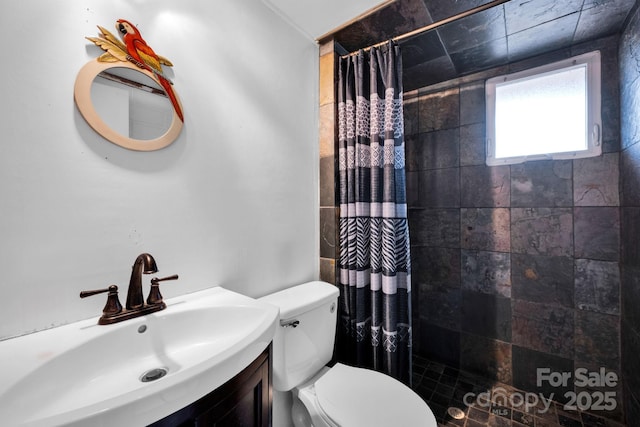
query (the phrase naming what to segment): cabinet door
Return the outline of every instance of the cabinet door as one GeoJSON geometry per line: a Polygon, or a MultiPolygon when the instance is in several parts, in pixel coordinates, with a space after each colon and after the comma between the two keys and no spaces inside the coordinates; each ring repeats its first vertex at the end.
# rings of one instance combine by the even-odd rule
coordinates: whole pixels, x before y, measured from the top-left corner
{"type": "Polygon", "coordinates": [[[271,407],[272,401],[270,371],[270,359],[271,345],[243,371],[217,389],[188,406],[150,425],[150,427],[184,427],[188,426],[203,427],[271,427],[271,407]]]}
{"type": "Polygon", "coordinates": [[[269,397],[268,364],[264,363],[248,378],[243,383],[240,387],[234,390],[214,406],[196,418],[195,427],[266,427],[270,425],[269,408],[270,404],[269,397]]]}

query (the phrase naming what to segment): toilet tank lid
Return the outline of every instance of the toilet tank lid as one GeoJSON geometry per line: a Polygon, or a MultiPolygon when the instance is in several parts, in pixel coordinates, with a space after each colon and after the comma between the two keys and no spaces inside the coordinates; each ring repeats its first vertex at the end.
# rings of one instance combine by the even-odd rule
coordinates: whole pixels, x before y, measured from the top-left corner
{"type": "Polygon", "coordinates": [[[312,310],[337,298],[339,294],[338,288],[331,284],[320,281],[313,281],[299,285],[259,298],[259,300],[280,307],[280,319],[290,319],[308,311],[312,310]]]}

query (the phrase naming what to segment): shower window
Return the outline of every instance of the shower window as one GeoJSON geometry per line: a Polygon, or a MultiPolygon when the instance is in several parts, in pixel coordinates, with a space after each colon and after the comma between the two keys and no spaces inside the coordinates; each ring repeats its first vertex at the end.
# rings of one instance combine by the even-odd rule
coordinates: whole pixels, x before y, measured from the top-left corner
{"type": "Polygon", "coordinates": [[[487,165],[514,164],[532,160],[549,159],[572,159],[601,155],[600,70],[600,53],[596,51],[551,64],[487,80],[485,85],[487,130],[487,165]]]}

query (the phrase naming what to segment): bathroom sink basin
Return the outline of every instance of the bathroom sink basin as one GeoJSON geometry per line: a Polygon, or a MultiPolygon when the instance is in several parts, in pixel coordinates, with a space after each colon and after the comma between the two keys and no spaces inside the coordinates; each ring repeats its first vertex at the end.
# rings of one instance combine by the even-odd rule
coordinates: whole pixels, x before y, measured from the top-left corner
{"type": "Polygon", "coordinates": [[[0,419],[4,425],[30,426],[81,425],[147,425],[186,406],[226,382],[250,364],[270,343],[275,332],[278,311],[275,307],[219,287],[166,300],[167,306],[165,310],[112,325],[98,326],[96,318],[0,342],[0,419]]]}

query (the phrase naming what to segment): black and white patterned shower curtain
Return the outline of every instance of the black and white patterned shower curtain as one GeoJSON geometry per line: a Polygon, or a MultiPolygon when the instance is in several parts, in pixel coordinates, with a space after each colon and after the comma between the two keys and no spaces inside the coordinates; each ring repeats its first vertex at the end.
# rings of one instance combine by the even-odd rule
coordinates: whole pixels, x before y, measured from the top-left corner
{"type": "Polygon", "coordinates": [[[338,339],[338,359],[348,364],[375,369],[411,385],[411,305],[409,235],[407,219],[402,91],[402,65],[399,47],[390,41],[386,46],[340,59],[338,94],[339,133],[340,217],[340,256],[339,267],[340,305],[338,339]]]}

